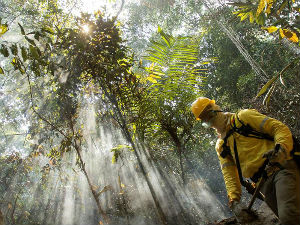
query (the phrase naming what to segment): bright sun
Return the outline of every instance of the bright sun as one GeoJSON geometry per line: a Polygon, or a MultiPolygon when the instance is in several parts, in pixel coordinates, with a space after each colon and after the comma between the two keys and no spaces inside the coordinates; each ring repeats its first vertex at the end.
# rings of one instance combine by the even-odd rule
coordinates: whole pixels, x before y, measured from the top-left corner
{"type": "Polygon", "coordinates": [[[82,26],[83,32],[88,33],[89,31],[90,30],[88,25],[84,25],[82,26]]]}

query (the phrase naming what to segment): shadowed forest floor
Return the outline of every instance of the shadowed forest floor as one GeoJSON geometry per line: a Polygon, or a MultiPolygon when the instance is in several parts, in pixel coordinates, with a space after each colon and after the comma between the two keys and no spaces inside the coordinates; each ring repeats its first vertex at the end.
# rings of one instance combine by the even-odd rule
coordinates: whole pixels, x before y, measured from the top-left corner
{"type": "MultiPolygon", "coordinates": [[[[258,216],[258,218],[252,222],[250,223],[244,223],[244,225],[263,225],[267,224],[270,225],[274,225],[279,224],[277,217],[275,216],[268,206],[264,203],[262,203],[262,204],[258,210],[256,212],[258,216]]],[[[235,217],[229,217],[231,218],[227,218],[220,221],[215,221],[217,222],[206,224],[209,225],[236,225],[241,224],[236,221],[235,217]]]]}

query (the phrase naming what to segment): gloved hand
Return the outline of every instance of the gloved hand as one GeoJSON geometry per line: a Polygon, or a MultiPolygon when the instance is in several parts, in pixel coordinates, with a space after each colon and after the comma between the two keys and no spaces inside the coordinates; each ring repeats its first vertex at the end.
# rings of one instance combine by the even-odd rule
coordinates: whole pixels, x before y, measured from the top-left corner
{"type": "Polygon", "coordinates": [[[276,147],[274,149],[267,151],[269,152],[264,153],[263,158],[268,158],[271,163],[277,162],[281,164],[282,165],[284,165],[287,159],[287,154],[284,148],[279,145],[276,145],[276,147]],[[275,149],[277,146],[278,150],[275,150],[275,149]]]}
{"type": "Polygon", "coordinates": [[[246,207],[241,203],[237,201],[232,201],[229,206],[233,212],[236,218],[237,222],[242,224],[247,223],[249,223],[255,220],[257,217],[254,212],[248,212],[246,207]]]}

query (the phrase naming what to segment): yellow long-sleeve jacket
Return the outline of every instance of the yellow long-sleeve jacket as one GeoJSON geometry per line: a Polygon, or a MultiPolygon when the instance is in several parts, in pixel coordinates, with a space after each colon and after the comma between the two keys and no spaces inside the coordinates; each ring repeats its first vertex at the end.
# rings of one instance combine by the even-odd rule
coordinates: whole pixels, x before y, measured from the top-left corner
{"type": "MultiPolygon", "coordinates": [[[[227,145],[230,149],[231,154],[228,154],[224,159],[220,155],[223,149],[224,140],[219,138],[216,144],[216,149],[220,162],[229,200],[235,200],[239,201],[241,197],[241,186],[235,161],[234,146],[234,140],[235,138],[240,164],[243,177],[248,178],[252,177],[264,163],[265,159],[263,158],[263,154],[268,151],[274,149],[276,144],[280,144],[287,152],[288,160],[291,159],[290,153],[293,147],[293,142],[292,135],[289,129],[286,125],[279,121],[261,114],[255,110],[249,109],[245,109],[238,112],[238,117],[245,125],[249,124],[254,130],[267,134],[275,139],[272,141],[265,139],[259,139],[251,137],[246,137],[236,132],[229,136],[227,140],[227,145]]],[[[243,126],[236,117],[236,115],[232,115],[228,129],[235,124],[238,127],[243,126]]]]}

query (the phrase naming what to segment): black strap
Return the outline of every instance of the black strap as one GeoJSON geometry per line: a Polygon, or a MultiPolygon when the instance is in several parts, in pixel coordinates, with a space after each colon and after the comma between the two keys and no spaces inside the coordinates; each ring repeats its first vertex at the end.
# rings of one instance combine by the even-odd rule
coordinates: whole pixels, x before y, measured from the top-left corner
{"type": "Polygon", "coordinates": [[[229,137],[230,136],[233,134],[234,130],[233,131],[232,129],[228,131],[224,139],[223,138],[224,142],[224,143],[222,147],[223,149],[221,153],[220,154],[221,157],[224,158],[228,155],[230,155],[231,154],[230,149],[231,148],[227,146],[227,140],[229,137]]]}
{"type": "Polygon", "coordinates": [[[234,131],[242,135],[247,137],[251,137],[259,139],[265,139],[269,140],[274,141],[274,138],[267,134],[257,131],[254,129],[248,124],[244,124],[242,120],[239,119],[238,114],[237,112],[235,115],[235,116],[237,119],[242,125],[240,128],[237,127],[234,120],[234,122],[232,128],[234,131]]]}
{"type": "MultiPolygon", "coordinates": [[[[244,186],[249,193],[253,195],[255,192],[256,188],[252,186],[252,185],[248,180],[244,180],[243,178],[240,164],[237,149],[236,141],[234,138],[234,149],[236,165],[238,170],[239,179],[242,186],[244,186]]],[[[264,198],[260,192],[257,197],[261,200],[264,201],[264,198]]],[[[264,174],[266,174],[264,170],[264,169],[268,162],[267,163],[265,159],[266,164],[261,172],[261,177],[264,174]]],[[[260,171],[261,167],[259,170],[260,171]]]]}
{"type": "Polygon", "coordinates": [[[234,138],[234,150],[236,165],[238,170],[239,180],[240,178],[240,182],[244,187],[245,183],[245,182],[243,178],[241,169],[238,155],[236,141],[234,138]]]}
{"type": "MultiPolygon", "coordinates": [[[[262,133],[257,131],[253,129],[250,125],[243,123],[243,121],[239,119],[238,114],[236,112],[235,117],[242,125],[239,129],[236,125],[235,121],[234,120],[231,126],[233,128],[229,130],[226,135],[224,139],[223,150],[220,155],[224,158],[229,154],[231,154],[230,151],[230,147],[227,146],[227,139],[235,132],[247,137],[251,137],[259,139],[266,139],[274,141],[274,138],[267,134],[262,133]]],[[[233,136],[234,142],[234,151],[236,164],[240,181],[243,186],[245,185],[245,182],[243,178],[241,169],[239,159],[236,142],[235,138],[233,136]]],[[[251,178],[256,183],[263,173],[268,162],[266,159],[264,163],[259,169],[251,178]]]]}
{"type": "Polygon", "coordinates": [[[224,139],[223,150],[220,154],[222,158],[225,158],[229,153],[230,155],[230,149],[227,145],[227,139],[235,132],[244,136],[249,137],[260,139],[265,139],[269,140],[274,141],[274,138],[269,135],[255,130],[248,124],[247,125],[243,123],[243,121],[239,119],[238,114],[237,112],[234,117],[243,125],[239,128],[236,126],[235,119],[231,125],[232,129],[229,130],[226,135],[224,139]]]}
{"type": "Polygon", "coordinates": [[[267,160],[265,160],[263,164],[258,170],[251,178],[252,181],[256,183],[258,182],[258,181],[265,171],[265,169],[269,161],[267,160]]]}

